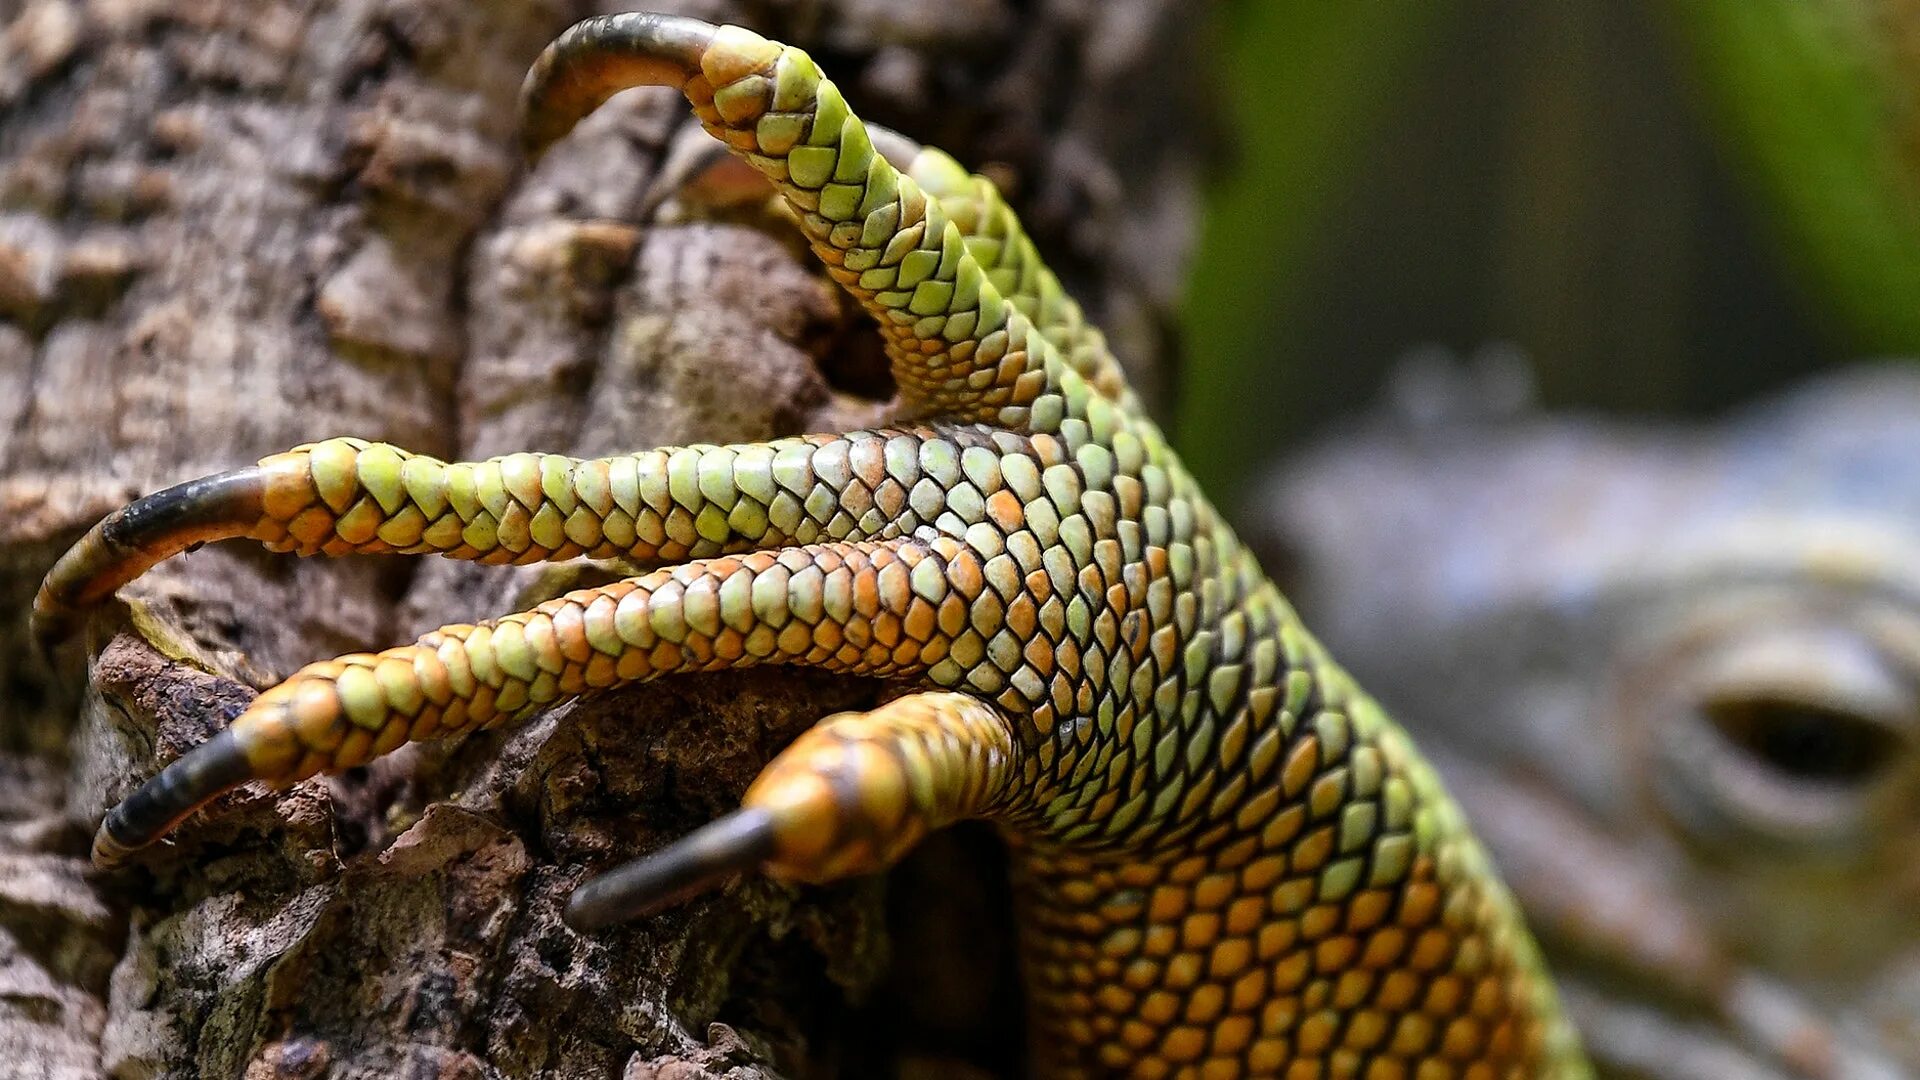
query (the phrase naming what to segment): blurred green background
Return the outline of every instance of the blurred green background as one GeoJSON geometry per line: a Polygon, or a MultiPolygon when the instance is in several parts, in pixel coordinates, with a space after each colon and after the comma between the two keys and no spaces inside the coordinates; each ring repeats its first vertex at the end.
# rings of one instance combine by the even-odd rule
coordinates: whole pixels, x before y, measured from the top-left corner
{"type": "Polygon", "coordinates": [[[1229,0],[1215,25],[1216,48],[1228,60],[1230,129],[1185,307],[1187,353],[1173,419],[1176,439],[1200,480],[1229,506],[1263,464],[1374,402],[1393,363],[1413,348],[1435,344],[1463,353],[1506,342],[1530,358],[1542,404],[1633,411],[1708,413],[1850,358],[1920,352],[1920,0],[1229,0]]]}

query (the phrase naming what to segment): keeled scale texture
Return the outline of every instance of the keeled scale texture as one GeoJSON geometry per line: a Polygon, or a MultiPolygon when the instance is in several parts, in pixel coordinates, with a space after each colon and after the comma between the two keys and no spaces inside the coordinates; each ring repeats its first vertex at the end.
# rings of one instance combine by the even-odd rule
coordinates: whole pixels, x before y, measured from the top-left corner
{"type": "MultiPolygon", "coordinates": [[[[548,141],[629,80],[680,83],[706,127],[775,182],[831,274],[877,317],[912,422],[896,430],[650,452],[592,461],[531,454],[453,465],[381,445],[338,439],[268,458],[248,474],[227,531],[299,553],[428,552],[501,563],[612,554],[675,565],[481,625],[444,627],[409,646],[312,665],[259,698],[232,728],[252,774],[281,782],[362,762],[409,740],[515,717],[585,691],[671,672],[777,662],[896,677],[906,686],[968,695],[912,694],[863,717],[835,717],[776,760],[746,801],[786,817],[771,871],[814,880],[885,864],[925,829],[965,815],[1000,821],[1016,843],[1038,1062],[1048,1075],[1524,1077],[1584,1074],[1530,941],[1458,814],[1398,729],[1324,656],[1139,411],[1099,337],[1046,271],[993,190],[929,151],[904,176],[874,150],[867,132],[805,54],[739,30],[650,15],[581,23],[548,51],[529,83],[535,142],[548,141]]],[[[109,519],[49,577],[42,615],[87,598],[209,531],[150,531],[109,519]]],[[[103,855],[143,842],[121,816],[103,827],[103,855]]]]}

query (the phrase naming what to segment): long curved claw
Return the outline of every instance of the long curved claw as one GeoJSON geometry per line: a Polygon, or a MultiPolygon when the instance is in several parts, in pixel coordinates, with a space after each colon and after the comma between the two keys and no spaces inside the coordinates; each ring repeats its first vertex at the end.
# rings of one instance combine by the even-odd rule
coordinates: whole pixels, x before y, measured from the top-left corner
{"type": "MultiPolygon", "coordinates": [[[[906,533],[924,523],[903,505],[874,515],[875,495],[889,498],[905,462],[942,437],[929,427],[791,438],[760,444],[666,448],[591,460],[527,452],[481,462],[444,462],[382,443],[341,437],[267,457],[255,466],[185,483],[145,497],[107,516],[55,564],[35,601],[34,630],[43,653],[74,628],[82,611],[165,559],[208,541],[249,537],[272,551],[303,555],[426,554],[497,564],[618,556],[649,563],[831,540],[870,539],[887,532],[906,533]]],[[[935,516],[945,507],[928,492],[915,505],[935,516]]]]}
{"type": "Polygon", "coordinates": [[[707,131],[768,178],[790,207],[827,272],[877,320],[902,394],[919,415],[990,422],[1018,430],[1053,431],[1057,406],[1039,399],[1051,392],[1087,393],[1087,388],[1032,320],[1011,305],[969,251],[964,231],[887,156],[909,148],[883,137],[880,144],[806,53],[734,26],[719,27],[680,17],[630,13],[590,19],[563,33],[535,64],[522,93],[529,152],[537,154],[615,92],[628,86],[661,85],[680,88],[707,131]]]}
{"type": "Polygon", "coordinates": [[[758,868],[779,879],[819,883],[880,871],[898,860],[932,829],[992,812],[1004,798],[1019,758],[1011,721],[993,706],[961,694],[933,691],[905,695],[868,712],[838,714],[811,728],[769,764],[745,795],[742,809],[711,823],[658,852],[633,861],[582,886],[570,900],[564,916],[571,927],[585,931],[642,916],[691,897],[729,877],[758,868]]]}
{"type": "Polygon", "coordinates": [[[31,620],[33,636],[42,650],[50,650],[72,633],[84,608],[103,599],[162,560],[202,543],[246,535],[262,514],[267,486],[266,472],[258,467],[249,467],[189,481],[146,496],[106,516],[58,560],[43,582],[35,598],[31,620]]]}
{"type": "Polygon", "coordinates": [[[659,851],[627,863],[582,885],[569,899],[562,918],[574,929],[585,932],[640,918],[699,895],[729,878],[752,871],[776,852],[774,817],[764,809],[744,808],[712,822],[659,851]]]}
{"type": "Polygon", "coordinates": [[[524,150],[530,161],[538,161],[546,150],[613,95],[634,86],[653,85],[681,89],[696,74],[716,28],[684,17],[646,13],[625,13],[589,18],[569,28],[545,50],[528,73],[522,92],[523,101],[540,101],[543,107],[525,111],[528,118],[523,134],[524,150]]]}
{"type": "Polygon", "coordinates": [[[110,811],[97,831],[91,851],[94,864],[104,869],[118,866],[134,851],[152,843],[206,803],[253,778],[253,768],[232,729],[226,729],[171,763],[110,811]]]}
{"type": "Polygon", "coordinates": [[[215,740],[175,762],[109,815],[96,856],[108,864],[158,837],[197,806],[251,777],[282,786],[319,773],[361,765],[413,741],[506,722],[591,691],[679,672],[795,663],[858,675],[962,677],[948,656],[966,633],[967,601],[950,590],[934,603],[912,591],[916,567],[927,577],[985,578],[979,555],[950,537],[936,540],[834,543],[696,561],[563,596],[489,623],[445,626],[408,645],[311,664],[262,694],[215,740]]]}

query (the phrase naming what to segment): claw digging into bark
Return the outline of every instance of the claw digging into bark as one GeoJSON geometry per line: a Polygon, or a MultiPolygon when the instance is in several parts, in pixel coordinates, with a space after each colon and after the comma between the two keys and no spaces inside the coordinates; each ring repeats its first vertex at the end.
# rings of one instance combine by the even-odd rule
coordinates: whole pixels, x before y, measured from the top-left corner
{"type": "Polygon", "coordinates": [[[764,810],[743,809],[713,822],[653,854],[625,864],[584,884],[571,895],[563,918],[573,929],[585,932],[636,919],[694,897],[726,879],[753,870],[775,852],[773,817],[764,810]]]}

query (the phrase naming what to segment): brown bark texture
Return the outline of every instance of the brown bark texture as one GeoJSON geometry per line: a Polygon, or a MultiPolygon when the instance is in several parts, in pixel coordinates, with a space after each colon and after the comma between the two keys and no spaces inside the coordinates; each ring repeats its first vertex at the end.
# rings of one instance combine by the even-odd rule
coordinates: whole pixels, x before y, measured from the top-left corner
{"type": "MultiPolygon", "coordinates": [[[[85,857],[100,812],[301,663],[504,612],[619,570],[582,564],[514,569],[396,559],[294,561],[228,543],[171,561],[135,584],[51,665],[33,656],[24,636],[30,592],[58,552],[101,514],[145,491],[343,433],[467,459],[530,448],[588,455],[654,445],[748,440],[876,422],[888,411],[876,335],[767,214],[705,215],[661,181],[663,153],[690,122],[684,104],[664,90],[622,95],[531,171],[516,153],[516,95],[525,67],[553,34],[601,6],[562,0],[0,0],[0,836],[0,1075],[31,1077],[743,1077],[977,1073],[1021,1056],[1004,997],[967,983],[978,955],[1005,956],[1004,930],[949,929],[914,896],[987,894],[972,871],[922,867],[893,882],[799,890],[757,880],[615,932],[579,936],[559,923],[560,904],[590,870],[653,848],[730,808],[769,755],[822,714],[873,703],[881,686],[789,670],[683,678],[580,701],[519,728],[409,749],[354,775],[228,796],[127,872],[95,874],[85,857]],[[885,994],[891,906],[904,967],[918,993],[885,994]],[[956,1033],[982,1023],[1012,1051],[956,1053],[956,1033]]],[[[1171,0],[719,0],[655,5],[747,25],[811,48],[863,113],[990,169],[1153,397],[1195,216],[1202,58],[1195,6],[1171,0]]]]}

